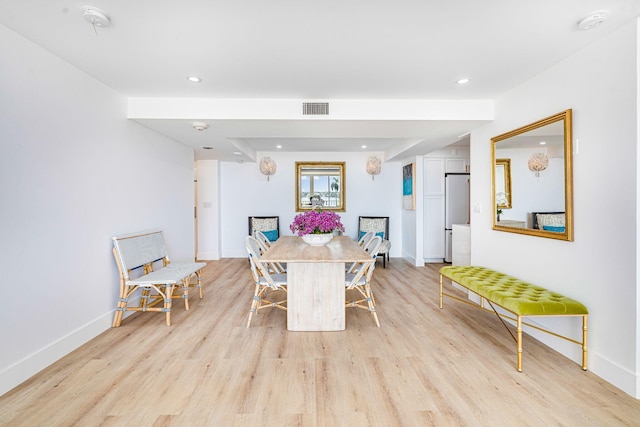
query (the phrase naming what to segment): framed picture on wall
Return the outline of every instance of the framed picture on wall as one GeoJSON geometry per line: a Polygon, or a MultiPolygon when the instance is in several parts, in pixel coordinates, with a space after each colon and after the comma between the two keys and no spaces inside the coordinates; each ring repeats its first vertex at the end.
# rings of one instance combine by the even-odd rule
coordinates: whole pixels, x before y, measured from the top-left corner
{"type": "Polygon", "coordinates": [[[403,166],[403,208],[407,210],[415,210],[415,162],[407,165],[403,166]]]}

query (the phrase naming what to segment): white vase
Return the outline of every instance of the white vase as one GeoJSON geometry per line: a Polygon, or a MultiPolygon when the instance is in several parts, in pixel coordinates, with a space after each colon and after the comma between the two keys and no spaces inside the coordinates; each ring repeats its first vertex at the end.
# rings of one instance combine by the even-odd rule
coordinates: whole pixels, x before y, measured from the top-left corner
{"type": "Polygon", "coordinates": [[[333,237],[333,233],[327,233],[323,234],[309,234],[301,236],[304,242],[312,246],[321,246],[325,245],[331,241],[333,237]]]}

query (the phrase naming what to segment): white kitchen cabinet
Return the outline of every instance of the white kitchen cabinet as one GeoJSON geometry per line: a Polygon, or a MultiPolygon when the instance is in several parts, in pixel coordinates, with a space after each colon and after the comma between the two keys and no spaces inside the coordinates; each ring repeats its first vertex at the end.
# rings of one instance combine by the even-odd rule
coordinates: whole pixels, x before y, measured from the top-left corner
{"type": "Polygon", "coordinates": [[[444,159],[438,158],[425,158],[424,161],[423,175],[424,179],[423,184],[424,196],[435,196],[437,195],[444,196],[444,184],[445,164],[444,159]]]}
{"type": "Polygon", "coordinates": [[[454,150],[456,154],[444,150],[433,157],[423,157],[423,257],[425,262],[443,262],[446,254],[445,240],[445,173],[464,173],[469,171],[469,163],[468,152],[462,155],[454,150]]]}
{"type": "Polygon", "coordinates": [[[469,161],[467,158],[446,158],[445,161],[445,173],[461,173],[470,172],[467,168],[469,161]]]}

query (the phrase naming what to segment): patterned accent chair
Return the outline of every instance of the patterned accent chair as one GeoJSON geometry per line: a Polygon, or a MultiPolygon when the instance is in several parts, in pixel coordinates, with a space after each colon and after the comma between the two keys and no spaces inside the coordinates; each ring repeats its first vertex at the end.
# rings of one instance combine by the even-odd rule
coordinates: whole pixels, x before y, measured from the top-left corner
{"type": "Polygon", "coordinates": [[[261,231],[271,243],[275,241],[279,238],[279,216],[249,216],[248,219],[248,234],[253,237],[256,237],[255,232],[257,231],[261,231]]]}
{"type": "Polygon", "coordinates": [[[357,238],[359,239],[366,233],[371,231],[382,238],[382,242],[379,248],[377,255],[381,255],[383,262],[383,268],[386,268],[386,262],[390,260],[389,255],[391,244],[389,240],[389,217],[367,216],[360,216],[358,226],[358,234],[357,238]]]}

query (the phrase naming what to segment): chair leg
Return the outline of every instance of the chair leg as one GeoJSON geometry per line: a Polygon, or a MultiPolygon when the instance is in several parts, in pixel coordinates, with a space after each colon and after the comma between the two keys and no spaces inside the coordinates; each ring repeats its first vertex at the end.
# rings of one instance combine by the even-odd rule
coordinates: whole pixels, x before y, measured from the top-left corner
{"type": "Polygon", "coordinates": [[[202,299],[203,297],[203,293],[201,281],[201,271],[199,270],[194,274],[196,275],[197,283],[196,285],[198,289],[199,294],[199,298],[202,299]]]}
{"type": "Polygon", "coordinates": [[[184,301],[185,310],[189,311],[189,289],[190,277],[187,277],[182,280],[182,293],[181,297],[184,301]]]}
{"type": "Polygon", "coordinates": [[[167,285],[164,290],[165,294],[164,295],[164,305],[162,311],[166,312],[166,325],[171,327],[171,321],[170,317],[172,305],[172,296],[176,285],[167,285]]]}
{"type": "Polygon", "coordinates": [[[251,320],[254,313],[257,312],[257,308],[260,300],[260,285],[256,285],[256,287],[251,306],[249,316],[247,323],[247,328],[251,327],[250,326],[251,320]]]}
{"type": "Polygon", "coordinates": [[[372,314],[376,323],[377,327],[380,327],[380,323],[376,312],[375,305],[372,292],[369,285],[367,285],[366,287],[367,303],[368,301],[369,310],[372,314]]]}
{"type": "Polygon", "coordinates": [[[127,292],[125,285],[121,285],[121,291],[120,295],[115,312],[112,327],[119,327],[121,324],[123,316],[123,313],[126,309],[128,303],[127,292]]]}

